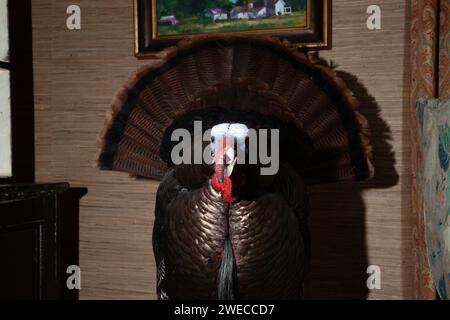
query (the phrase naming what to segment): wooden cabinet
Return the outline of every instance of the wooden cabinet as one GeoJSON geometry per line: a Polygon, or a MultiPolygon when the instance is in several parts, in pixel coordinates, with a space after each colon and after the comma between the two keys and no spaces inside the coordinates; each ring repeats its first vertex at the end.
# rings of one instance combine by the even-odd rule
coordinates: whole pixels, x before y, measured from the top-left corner
{"type": "Polygon", "coordinates": [[[0,299],[78,299],[78,292],[74,290],[67,290],[66,280],[69,275],[65,273],[69,265],[79,265],[78,256],[78,234],[79,200],[88,191],[83,188],[70,188],[68,183],[54,184],[13,185],[0,186],[0,299]]]}

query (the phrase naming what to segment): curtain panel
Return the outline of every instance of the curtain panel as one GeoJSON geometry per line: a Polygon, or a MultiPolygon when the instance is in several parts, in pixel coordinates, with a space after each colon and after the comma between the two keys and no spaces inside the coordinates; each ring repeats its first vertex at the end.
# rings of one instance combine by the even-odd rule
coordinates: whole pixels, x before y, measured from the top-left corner
{"type": "Polygon", "coordinates": [[[422,158],[421,150],[419,146],[418,121],[415,109],[417,100],[431,98],[445,99],[450,98],[450,0],[412,0],[411,47],[411,108],[412,164],[412,193],[413,243],[414,275],[415,299],[436,299],[436,292],[427,257],[423,208],[423,195],[417,179],[417,171],[421,168],[422,158]]]}

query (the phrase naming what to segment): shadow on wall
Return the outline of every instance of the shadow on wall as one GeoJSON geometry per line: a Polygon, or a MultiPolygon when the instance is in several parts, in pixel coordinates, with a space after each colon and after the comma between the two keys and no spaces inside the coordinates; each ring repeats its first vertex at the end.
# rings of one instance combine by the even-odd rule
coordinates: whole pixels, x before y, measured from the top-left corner
{"type": "Polygon", "coordinates": [[[374,97],[370,95],[364,85],[360,83],[354,75],[341,71],[337,71],[338,75],[344,80],[360,102],[361,106],[360,111],[368,120],[371,131],[371,142],[373,147],[375,176],[372,180],[358,183],[334,184],[310,187],[309,192],[311,209],[310,224],[312,248],[312,257],[310,271],[305,282],[305,299],[366,299],[369,293],[366,283],[368,276],[366,272],[368,265],[366,242],[366,208],[363,197],[364,189],[387,188],[396,185],[400,179],[395,169],[395,158],[390,141],[392,140],[390,128],[380,115],[380,109],[374,97]]]}

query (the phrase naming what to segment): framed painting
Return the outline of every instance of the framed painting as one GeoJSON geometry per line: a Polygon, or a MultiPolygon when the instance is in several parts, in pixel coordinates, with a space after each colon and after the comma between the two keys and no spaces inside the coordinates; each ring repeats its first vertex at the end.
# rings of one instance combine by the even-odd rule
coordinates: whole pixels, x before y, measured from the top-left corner
{"type": "Polygon", "coordinates": [[[203,37],[207,35],[224,36],[238,35],[247,36],[276,36],[294,43],[300,48],[325,49],[331,47],[331,0],[173,0],[134,0],[135,36],[135,53],[138,58],[150,57],[155,52],[175,44],[179,40],[187,38],[203,37]]]}

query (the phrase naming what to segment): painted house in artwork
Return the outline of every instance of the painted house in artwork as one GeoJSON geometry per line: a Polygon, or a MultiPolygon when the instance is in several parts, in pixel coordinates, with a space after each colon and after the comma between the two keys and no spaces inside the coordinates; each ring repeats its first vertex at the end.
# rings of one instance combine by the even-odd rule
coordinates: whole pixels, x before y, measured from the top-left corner
{"type": "Polygon", "coordinates": [[[221,8],[210,8],[204,10],[204,15],[209,18],[213,20],[214,22],[228,19],[228,12],[225,10],[221,8]]]}
{"type": "Polygon", "coordinates": [[[259,0],[250,2],[245,6],[235,6],[230,12],[230,19],[252,19],[268,17],[276,15],[286,15],[292,13],[292,8],[283,0],[259,0]]]}
{"type": "Polygon", "coordinates": [[[276,15],[284,15],[292,13],[292,9],[291,7],[287,5],[286,1],[282,0],[259,0],[257,1],[253,1],[250,6],[254,9],[258,9],[258,13],[259,12],[261,17],[264,17],[276,15]]]}
{"type": "Polygon", "coordinates": [[[176,25],[180,23],[180,21],[173,15],[169,15],[171,16],[164,16],[160,17],[159,24],[162,25],[176,25]]]}
{"type": "Polygon", "coordinates": [[[253,17],[253,13],[248,7],[242,6],[234,6],[230,12],[230,18],[233,19],[239,19],[237,20],[244,19],[250,19],[253,17]]]}
{"type": "Polygon", "coordinates": [[[274,10],[272,10],[269,8],[265,6],[257,6],[252,8],[252,12],[253,12],[256,18],[262,18],[272,16],[274,15],[274,10]]]}

